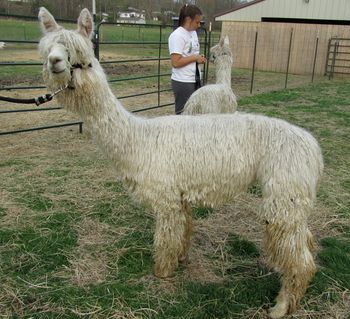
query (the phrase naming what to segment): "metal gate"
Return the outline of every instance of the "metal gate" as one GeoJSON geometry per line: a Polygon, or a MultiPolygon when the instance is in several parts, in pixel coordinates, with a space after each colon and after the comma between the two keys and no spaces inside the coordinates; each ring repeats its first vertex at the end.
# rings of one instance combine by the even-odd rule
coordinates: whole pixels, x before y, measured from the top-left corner
{"type": "Polygon", "coordinates": [[[340,38],[334,37],[336,38],[330,38],[328,46],[328,50],[326,63],[325,72],[329,79],[333,78],[335,74],[350,74],[350,38],[340,38]]]}
{"type": "MultiPolygon", "coordinates": [[[[122,64],[146,64],[152,61],[157,64],[157,69],[154,73],[146,74],[137,74],[137,76],[119,77],[113,79],[109,79],[109,83],[124,83],[128,81],[142,80],[147,82],[147,91],[141,92],[136,86],[134,92],[131,92],[124,96],[118,96],[119,99],[130,99],[154,95],[156,101],[150,105],[146,105],[131,112],[140,112],[172,105],[174,104],[173,98],[164,101],[163,97],[163,93],[171,92],[170,82],[170,67],[167,66],[167,72],[160,70],[161,62],[171,60],[167,51],[167,36],[173,29],[173,25],[165,25],[151,24],[139,25],[124,23],[107,23],[103,21],[97,24],[95,31],[97,35],[94,39],[95,48],[95,52],[98,58],[101,46],[138,46],[146,49],[150,46],[157,47],[154,54],[149,53],[144,57],[136,56],[130,59],[108,60],[100,61],[100,63],[105,65],[122,64]],[[100,27],[107,27],[108,25],[122,30],[122,37],[110,41],[102,41],[101,32],[100,27]],[[131,39],[123,36],[125,30],[126,34],[127,27],[134,31],[136,38],[131,39]],[[151,79],[156,79],[156,85],[150,85],[151,79]],[[161,83],[162,78],[169,79],[169,81],[164,81],[167,85],[161,83]],[[153,28],[156,32],[151,32],[153,28]]],[[[39,130],[71,125],[79,125],[80,132],[82,129],[82,121],[75,122],[47,125],[41,127],[27,128],[22,128],[10,131],[0,131],[0,136],[9,134],[39,130]]],[[[202,26],[200,29],[199,39],[201,43],[201,48],[206,56],[208,56],[211,38],[210,33],[202,26]]],[[[0,92],[5,91],[41,89],[46,88],[40,83],[31,83],[31,85],[0,86],[0,92]]],[[[0,61],[0,70],[2,67],[31,66],[36,66],[41,67],[42,63],[38,62],[23,61],[19,62],[11,61],[0,61]]],[[[13,113],[39,111],[50,111],[61,107],[47,107],[49,108],[21,109],[14,109],[8,110],[0,109],[0,115],[7,113],[13,113]]],[[[20,34],[18,39],[0,39],[0,42],[10,43],[18,45],[22,44],[27,45],[39,43],[37,39],[27,39],[23,40],[20,34]]],[[[204,85],[207,80],[208,72],[208,62],[205,67],[202,80],[204,85]]],[[[25,17],[31,20],[37,20],[37,17],[25,17]]],[[[130,30],[129,36],[134,35],[130,30]]],[[[133,88],[132,83],[129,87],[133,88]]],[[[57,21],[63,21],[58,18],[57,21]]],[[[18,16],[13,17],[18,19],[18,16]]]]}

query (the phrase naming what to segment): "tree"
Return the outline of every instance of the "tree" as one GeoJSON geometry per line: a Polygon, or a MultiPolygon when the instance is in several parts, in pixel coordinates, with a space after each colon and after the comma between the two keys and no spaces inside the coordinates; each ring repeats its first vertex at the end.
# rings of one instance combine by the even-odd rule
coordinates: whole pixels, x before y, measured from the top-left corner
{"type": "MultiPolygon", "coordinates": [[[[98,19],[100,18],[102,12],[106,12],[115,21],[116,15],[118,11],[124,10],[128,7],[131,6],[141,10],[145,10],[147,20],[151,18],[153,12],[173,11],[177,14],[182,6],[186,3],[195,4],[200,7],[204,14],[207,24],[214,21],[213,15],[231,9],[236,5],[240,4],[241,0],[155,0],[96,0],[96,7],[98,19]]],[[[79,13],[85,7],[92,11],[92,0],[62,0],[58,1],[46,0],[29,0],[25,7],[23,4],[24,15],[29,15],[33,16],[37,15],[39,7],[44,6],[57,18],[66,19],[71,19],[76,20],[79,13]]],[[[16,14],[15,9],[16,8],[11,0],[0,0],[0,12],[12,14],[16,14]]]]}

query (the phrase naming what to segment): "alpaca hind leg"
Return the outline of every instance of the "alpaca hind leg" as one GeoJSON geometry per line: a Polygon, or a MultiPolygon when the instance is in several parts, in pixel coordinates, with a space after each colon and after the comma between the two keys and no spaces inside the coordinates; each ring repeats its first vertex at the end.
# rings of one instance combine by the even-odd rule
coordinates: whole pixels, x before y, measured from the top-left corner
{"type": "Polygon", "coordinates": [[[167,214],[160,214],[157,216],[155,236],[154,240],[155,258],[155,267],[154,271],[156,276],[162,278],[170,276],[177,267],[179,257],[184,249],[184,237],[186,230],[186,226],[187,220],[185,215],[180,208],[167,214]]]}
{"type": "Polygon", "coordinates": [[[269,264],[281,273],[281,281],[282,287],[276,299],[276,304],[269,312],[271,318],[280,318],[287,314],[293,313],[296,309],[307,288],[309,283],[315,272],[315,266],[313,257],[310,251],[313,243],[312,236],[305,223],[299,224],[282,224],[277,222],[272,224],[268,224],[266,228],[267,255],[269,264]]]}
{"type": "Polygon", "coordinates": [[[193,231],[192,216],[192,212],[191,208],[188,204],[187,202],[183,202],[182,205],[182,211],[184,212],[186,220],[185,226],[185,230],[182,242],[182,248],[181,250],[178,258],[179,262],[186,262],[188,259],[188,252],[191,245],[191,239],[193,231]]]}

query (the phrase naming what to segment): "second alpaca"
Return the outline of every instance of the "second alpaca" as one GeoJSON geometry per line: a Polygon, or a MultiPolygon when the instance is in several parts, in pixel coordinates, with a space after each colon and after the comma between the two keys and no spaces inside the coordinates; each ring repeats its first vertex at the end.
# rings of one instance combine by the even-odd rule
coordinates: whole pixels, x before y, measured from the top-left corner
{"type": "Polygon", "coordinates": [[[211,48],[210,53],[210,59],[214,64],[216,68],[216,84],[210,84],[204,86],[193,93],[185,105],[183,114],[192,115],[196,114],[217,113],[234,113],[237,108],[237,104],[236,97],[231,87],[231,70],[233,61],[228,38],[229,37],[221,38],[219,43],[211,48]]]}

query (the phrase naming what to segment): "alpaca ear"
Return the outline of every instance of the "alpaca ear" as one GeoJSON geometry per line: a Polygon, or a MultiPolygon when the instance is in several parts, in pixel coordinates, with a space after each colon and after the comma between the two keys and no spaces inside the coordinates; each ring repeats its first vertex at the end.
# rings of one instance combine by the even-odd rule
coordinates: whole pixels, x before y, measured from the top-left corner
{"type": "Polygon", "coordinates": [[[59,29],[59,25],[56,22],[54,18],[51,14],[46,8],[42,7],[41,7],[39,11],[38,17],[40,22],[41,28],[44,34],[45,33],[52,32],[57,30],[59,29]]]}
{"type": "Polygon", "coordinates": [[[88,9],[84,8],[81,12],[79,17],[78,20],[78,32],[84,36],[90,38],[92,37],[93,29],[93,19],[88,9]]]}
{"type": "Polygon", "coordinates": [[[224,44],[227,46],[229,46],[229,37],[226,35],[224,39],[224,44]]]}

